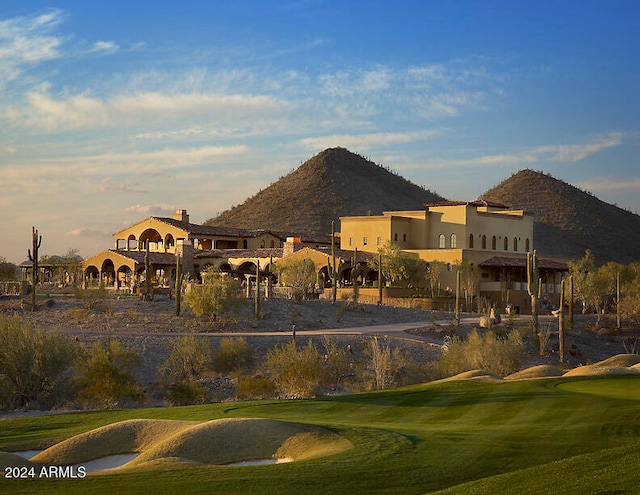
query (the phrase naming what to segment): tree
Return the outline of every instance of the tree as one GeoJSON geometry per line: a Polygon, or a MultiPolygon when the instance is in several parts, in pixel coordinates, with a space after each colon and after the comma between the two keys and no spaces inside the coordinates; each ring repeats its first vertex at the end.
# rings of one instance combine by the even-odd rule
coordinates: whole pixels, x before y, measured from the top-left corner
{"type": "Polygon", "coordinates": [[[457,265],[457,268],[460,273],[460,289],[464,292],[466,311],[472,311],[473,300],[477,295],[480,283],[480,274],[479,270],[474,270],[474,266],[468,261],[463,261],[457,265]]]}
{"type": "Polygon", "coordinates": [[[17,280],[18,270],[17,266],[9,262],[3,257],[0,256],[0,280],[4,281],[11,280],[17,280]]]}
{"type": "Polygon", "coordinates": [[[429,263],[426,277],[430,287],[432,297],[436,297],[436,288],[437,290],[437,295],[439,295],[440,285],[440,277],[442,272],[445,271],[446,267],[445,263],[437,261],[429,263]]]}
{"type": "Polygon", "coordinates": [[[219,347],[213,355],[214,368],[217,372],[226,373],[238,371],[244,368],[248,368],[253,365],[254,359],[254,352],[252,347],[248,345],[244,337],[236,338],[225,338],[220,341],[219,347]]]}
{"type": "Polygon", "coordinates": [[[316,279],[316,268],[313,261],[306,258],[291,257],[277,263],[275,270],[279,277],[280,283],[285,286],[292,288],[294,301],[299,303],[303,300],[309,289],[314,286],[316,279]]]}
{"type": "Polygon", "coordinates": [[[390,285],[395,285],[402,281],[406,283],[413,283],[418,282],[424,279],[425,271],[425,263],[416,256],[402,251],[399,246],[391,241],[387,241],[384,245],[379,248],[378,252],[381,256],[381,266],[378,266],[380,262],[377,258],[370,260],[368,264],[373,269],[379,272],[390,285]]]}
{"type": "Polygon", "coordinates": [[[196,316],[206,318],[211,321],[215,321],[220,317],[238,314],[244,301],[242,287],[238,281],[231,277],[216,271],[206,271],[202,273],[203,283],[188,290],[184,297],[185,304],[190,307],[193,312],[196,316]]]}

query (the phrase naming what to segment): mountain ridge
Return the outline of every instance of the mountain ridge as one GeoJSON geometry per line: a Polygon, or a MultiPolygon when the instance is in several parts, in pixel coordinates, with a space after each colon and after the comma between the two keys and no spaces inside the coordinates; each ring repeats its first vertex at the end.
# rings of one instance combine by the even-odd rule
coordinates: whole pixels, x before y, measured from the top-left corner
{"type": "Polygon", "coordinates": [[[519,208],[534,214],[534,243],[537,250],[549,256],[561,256],[574,259],[581,258],[587,249],[591,249],[598,265],[611,261],[627,264],[639,259],[640,233],[640,216],[603,201],[593,195],[548,174],[530,169],[523,169],[484,193],[480,198],[504,203],[514,208],[519,208]]]}
{"type": "Polygon", "coordinates": [[[326,234],[331,232],[331,221],[343,216],[377,214],[390,210],[410,210],[423,208],[423,204],[444,199],[431,191],[415,184],[359,155],[342,148],[329,148],[317,154],[290,173],[248,199],[243,203],[223,212],[218,216],[205,221],[205,225],[247,228],[262,228],[293,233],[326,234]]]}

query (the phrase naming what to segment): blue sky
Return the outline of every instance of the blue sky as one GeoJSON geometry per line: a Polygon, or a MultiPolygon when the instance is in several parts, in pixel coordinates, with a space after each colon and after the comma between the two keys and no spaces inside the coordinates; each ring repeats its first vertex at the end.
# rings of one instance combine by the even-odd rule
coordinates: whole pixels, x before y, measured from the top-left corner
{"type": "Polygon", "coordinates": [[[86,257],[112,246],[112,233],[149,215],[171,215],[176,208],[188,208],[192,221],[201,222],[257,193],[327,147],[343,146],[393,170],[408,179],[451,199],[472,200],[522,168],[544,171],[631,211],[640,212],[640,105],[638,95],[640,84],[640,3],[633,1],[344,1],[296,0],[277,2],[248,1],[63,1],[1,0],[0,7],[0,153],[1,256],[16,263],[25,260],[33,224],[43,236],[41,254],[64,254],[73,247],[86,257]]]}

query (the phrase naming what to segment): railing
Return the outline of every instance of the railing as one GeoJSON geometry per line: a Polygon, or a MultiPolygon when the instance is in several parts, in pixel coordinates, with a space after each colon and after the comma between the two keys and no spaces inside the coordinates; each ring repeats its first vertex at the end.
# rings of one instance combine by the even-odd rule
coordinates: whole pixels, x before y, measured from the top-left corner
{"type": "Polygon", "coordinates": [[[0,283],[0,295],[7,296],[19,296],[21,293],[21,281],[4,281],[0,283]]]}

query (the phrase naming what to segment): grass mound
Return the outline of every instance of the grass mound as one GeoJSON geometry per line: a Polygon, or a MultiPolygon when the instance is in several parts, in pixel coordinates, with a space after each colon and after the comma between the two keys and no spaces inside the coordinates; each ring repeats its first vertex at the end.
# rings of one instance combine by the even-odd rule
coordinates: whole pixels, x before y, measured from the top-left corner
{"type": "Polygon", "coordinates": [[[460,373],[450,377],[445,378],[438,381],[443,382],[459,380],[474,380],[487,381],[502,380],[499,376],[493,374],[487,371],[478,369],[476,370],[472,370],[460,373]]]}
{"type": "Polygon", "coordinates": [[[70,438],[53,446],[34,457],[33,461],[41,463],[66,464],[78,464],[110,455],[138,452],[139,456],[128,463],[126,467],[153,466],[158,468],[197,464],[222,465],[238,462],[277,458],[287,458],[293,460],[314,458],[344,451],[352,446],[349,441],[334,433],[318,427],[297,423],[265,419],[252,419],[239,418],[214,420],[203,423],[174,420],[159,420],[139,419],[123,421],[102,427],[70,438]]]}
{"type": "Polygon", "coordinates": [[[197,424],[192,422],[173,420],[162,420],[134,419],[111,424],[67,439],[47,449],[36,456],[31,460],[46,463],[69,464],[77,464],[106,456],[144,451],[153,445],[197,424]]]}
{"type": "Polygon", "coordinates": [[[0,468],[4,469],[8,467],[30,467],[36,465],[25,458],[11,453],[0,451],[0,468]]]}
{"type": "Polygon", "coordinates": [[[305,459],[339,452],[351,447],[351,443],[338,435],[327,430],[310,425],[266,419],[233,418],[210,421],[188,429],[163,442],[159,442],[130,463],[130,467],[169,458],[182,462],[220,465],[246,461],[286,457],[293,460],[305,459]]]}
{"type": "Polygon", "coordinates": [[[507,376],[504,380],[514,380],[531,379],[551,377],[558,377],[564,375],[565,372],[557,366],[549,365],[539,365],[528,368],[507,376]]]}
{"type": "Polygon", "coordinates": [[[620,354],[596,363],[576,368],[567,372],[564,376],[612,376],[619,375],[638,374],[640,371],[639,367],[640,363],[640,356],[633,354],[620,354]]]}

